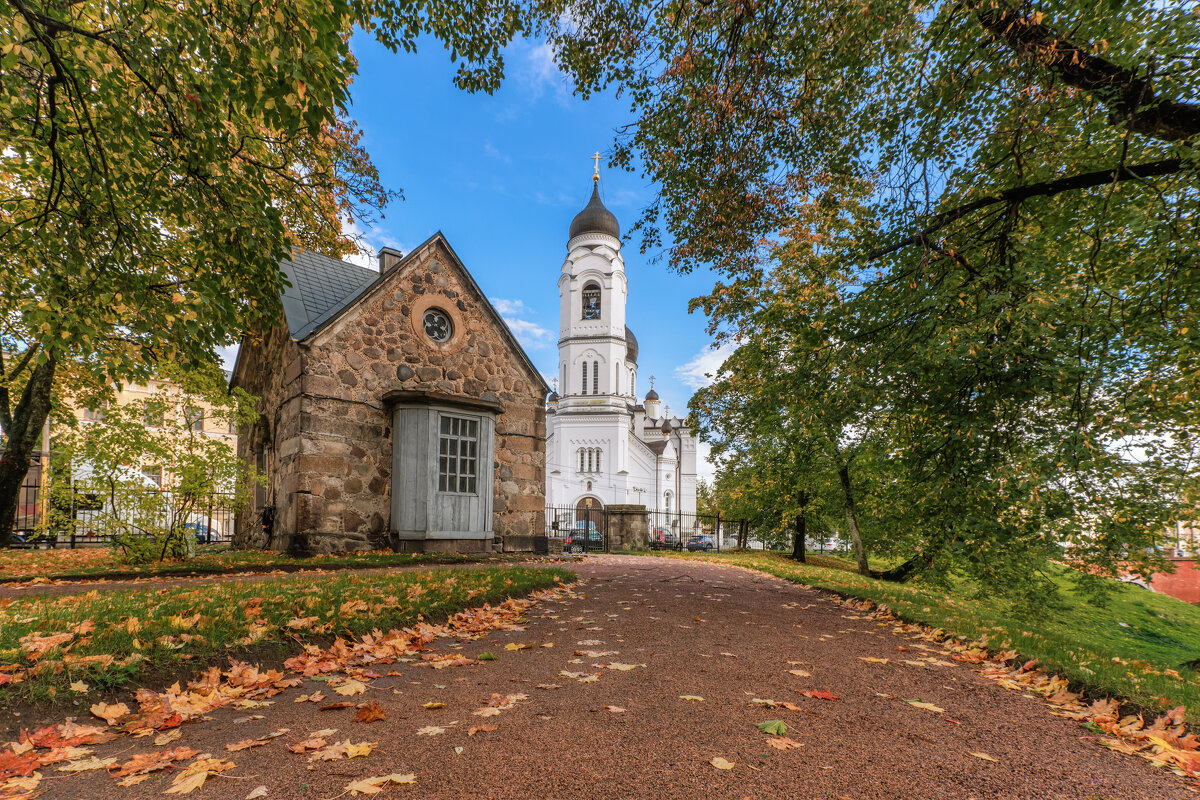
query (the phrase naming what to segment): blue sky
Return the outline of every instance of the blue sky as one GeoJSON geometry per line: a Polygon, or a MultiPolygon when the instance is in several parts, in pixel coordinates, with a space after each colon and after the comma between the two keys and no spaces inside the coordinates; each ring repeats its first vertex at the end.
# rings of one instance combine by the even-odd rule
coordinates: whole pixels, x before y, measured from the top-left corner
{"type": "MultiPolygon", "coordinates": [[[[361,73],[352,88],[352,115],[364,131],[363,141],[388,188],[402,190],[406,200],[394,203],[365,238],[373,250],[386,244],[408,251],[440,229],[522,341],[536,365],[547,375],[555,374],[558,322],[557,278],[566,250],[566,233],[572,217],[586,204],[591,190],[592,153],[610,148],[617,127],[634,119],[627,103],[609,94],[585,102],[573,96],[571,87],[554,67],[547,46],[519,41],[506,50],[506,82],[495,95],[472,95],[453,88],[454,68],[447,53],[433,42],[417,54],[392,54],[361,33],[352,41],[361,73]]],[[[630,288],[627,318],[640,343],[639,391],[649,389],[649,376],[673,413],[684,414],[692,392],[719,362],[710,352],[703,315],[687,313],[688,300],[712,289],[711,274],[680,275],[640,253],[636,239],[623,248],[630,288]]],[[[626,230],[656,196],[656,189],[636,174],[605,169],[601,161],[601,194],[626,230]]]]}

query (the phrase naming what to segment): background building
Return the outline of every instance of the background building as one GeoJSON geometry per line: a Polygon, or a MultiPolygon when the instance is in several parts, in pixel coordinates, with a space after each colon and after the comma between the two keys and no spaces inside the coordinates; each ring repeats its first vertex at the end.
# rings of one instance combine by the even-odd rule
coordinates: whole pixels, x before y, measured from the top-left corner
{"type": "Polygon", "coordinates": [[[694,515],[696,507],[697,441],[685,420],[669,414],[652,385],[641,403],[638,399],[637,379],[639,344],[625,317],[629,288],[621,248],[619,224],[600,199],[597,174],[590,201],[570,224],[566,256],[559,279],[560,305],[559,361],[556,391],[549,397],[547,420],[547,501],[552,507],[595,508],[616,504],[638,504],[661,514],[662,520],[694,515]]]}

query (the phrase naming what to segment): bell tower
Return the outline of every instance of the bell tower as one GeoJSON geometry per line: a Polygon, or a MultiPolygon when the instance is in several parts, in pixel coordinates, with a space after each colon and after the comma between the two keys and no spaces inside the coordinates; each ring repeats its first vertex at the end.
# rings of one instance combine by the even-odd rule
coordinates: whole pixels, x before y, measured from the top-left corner
{"type": "Polygon", "coordinates": [[[562,266],[559,281],[560,298],[559,379],[560,410],[572,406],[625,408],[627,398],[633,397],[636,368],[636,343],[626,325],[625,314],[628,289],[621,249],[620,230],[616,217],[605,207],[599,193],[598,153],[597,166],[593,178],[593,189],[589,202],[573,220],[569,228],[566,258],[562,266]]]}

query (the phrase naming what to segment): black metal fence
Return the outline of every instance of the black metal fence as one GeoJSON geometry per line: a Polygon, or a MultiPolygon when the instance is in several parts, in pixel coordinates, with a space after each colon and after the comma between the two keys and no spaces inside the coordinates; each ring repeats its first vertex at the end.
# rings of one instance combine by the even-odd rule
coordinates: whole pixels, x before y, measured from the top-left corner
{"type": "Polygon", "coordinates": [[[630,547],[632,543],[622,534],[640,527],[629,524],[627,517],[643,516],[647,525],[645,546],[653,550],[663,550],[717,552],[757,542],[747,537],[748,530],[745,520],[724,518],[717,514],[697,514],[678,511],[634,511],[596,506],[581,505],[573,507],[546,507],[546,535],[550,541],[560,542],[563,552],[570,553],[604,552],[622,547],[630,547]]]}
{"type": "MultiPolygon", "coordinates": [[[[79,491],[67,491],[50,494],[41,461],[33,463],[21,486],[11,546],[19,548],[88,548],[109,546],[113,537],[101,531],[101,519],[111,513],[102,498],[79,491]]],[[[210,502],[189,512],[181,523],[184,530],[199,544],[229,543],[234,533],[236,512],[233,495],[219,495],[210,502]]],[[[149,493],[162,495],[161,511],[156,512],[155,524],[166,529],[173,515],[170,494],[149,489],[149,493]]]]}

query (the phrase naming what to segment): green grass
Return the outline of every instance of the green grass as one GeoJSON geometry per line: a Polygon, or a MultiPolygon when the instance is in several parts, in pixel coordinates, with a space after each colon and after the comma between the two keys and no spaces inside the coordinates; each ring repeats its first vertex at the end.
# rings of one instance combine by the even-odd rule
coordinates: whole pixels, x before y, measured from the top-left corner
{"type": "Polygon", "coordinates": [[[993,649],[1014,649],[1024,658],[1037,658],[1042,668],[1062,676],[1092,695],[1114,695],[1146,709],[1159,710],[1185,704],[1190,722],[1200,722],[1200,674],[1179,665],[1200,656],[1200,607],[1132,586],[1119,584],[1107,605],[1101,608],[1070,592],[1063,575],[1063,606],[1029,618],[1014,617],[1002,604],[973,599],[964,585],[949,591],[919,584],[899,584],[858,576],[850,562],[826,556],[809,556],[809,564],[799,564],[779,553],[743,552],[715,554],[654,554],[669,557],[706,560],[751,568],[795,582],[888,605],[899,618],[931,626],[971,641],[985,636],[993,649]]]}
{"type": "Polygon", "coordinates": [[[61,579],[141,577],[281,570],[308,570],[407,566],[425,564],[460,564],[481,561],[524,560],[525,556],[490,554],[416,554],[385,551],[364,551],[305,557],[295,557],[280,552],[231,550],[224,546],[201,546],[194,558],[132,566],[121,561],[121,552],[110,548],[38,550],[0,550],[0,582],[29,580],[39,578],[50,580],[61,579]]]}
{"type": "Polygon", "coordinates": [[[18,675],[24,680],[0,686],[0,702],[60,700],[84,702],[69,685],[82,679],[93,690],[115,689],[142,680],[176,675],[183,665],[227,664],[227,657],[269,651],[280,657],[298,652],[300,641],[405,627],[421,619],[438,623],[457,611],[574,580],[566,570],[515,568],[440,570],[378,575],[306,576],[254,582],[213,582],[197,587],[99,592],[51,597],[28,597],[5,603],[0,610],[0,677],[18,675]],[[37,657],[29,651],[36,638],[74,632],[74,636],[37,657]],[[301,627],[287,623],[303,619],[301,627]]]}

